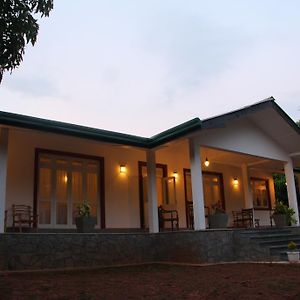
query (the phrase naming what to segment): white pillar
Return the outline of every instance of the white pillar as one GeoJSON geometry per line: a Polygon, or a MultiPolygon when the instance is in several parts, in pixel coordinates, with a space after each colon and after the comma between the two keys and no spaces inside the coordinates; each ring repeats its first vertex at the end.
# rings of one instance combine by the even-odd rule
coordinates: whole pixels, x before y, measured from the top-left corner
{"type": "Polygon", "coordinates": [[[155,151],[148,150],[147,153],[147,172],[148,194],[148,212],[149,228],[149,232],[151,233],[155,233],[159,232],[158,215],[157,195],[156,180],[156,168],[155,151]]]}
{"type": "Polygon", "coordinates": [[[293,168],[293,164],[291,160],[289,160],[284,166],[284,170],[286,179],[288,196],[289,206],[295,210],[295,218],[297,221],[298,226],[299,224],[299,216],[298,209],[297,198],[295,182],[293,168]]]}
{"type": "Polygon", "coordinates": [[[199,145],[192,139],[189,140],[190,160],[191,173],[192,189],[193,202],[194,222],[194,230],[201,230],[206,228],[204,202],[203,183],[201,162],[200,149],[199,145]]]}
{"type": "Polygon", "coordinates": [[[0,132],[0,233],[4,233],[4,229],[5,209],[6,199],[6,192],[7,170],[7,160],[8,138],[8,129],[6,128],[2,128],[0,132]]]}
{"type": "Polygon", "coordinates": [[[253,202],[251,186],[250,181],[248,168],[246,164],[242,164],[242,168],[241,166],[242,172],[243,191],[244,193],[244,202],[245,208],[253,208],[253,202]]]}

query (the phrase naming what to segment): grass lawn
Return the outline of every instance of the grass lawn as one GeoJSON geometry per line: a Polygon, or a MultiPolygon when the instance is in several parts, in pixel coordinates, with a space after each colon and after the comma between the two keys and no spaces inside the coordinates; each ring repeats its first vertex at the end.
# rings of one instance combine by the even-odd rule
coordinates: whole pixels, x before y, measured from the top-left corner
{"type": "Polygon", "coordinates": [[[123,267],[107,268],[94,270],[57,272],[25,273],[6,273],[0,275],[0,299],[6,300],[13,299],[59,299],[63,300],[70,299],[88,300],[93,299],[220,299],[265,299],[269,300],[284,299],[300,299],[300,265],[276,264],[228,264],[226,265],[216,265],[200,267],[161,265],[150,265],[123,267]]]}

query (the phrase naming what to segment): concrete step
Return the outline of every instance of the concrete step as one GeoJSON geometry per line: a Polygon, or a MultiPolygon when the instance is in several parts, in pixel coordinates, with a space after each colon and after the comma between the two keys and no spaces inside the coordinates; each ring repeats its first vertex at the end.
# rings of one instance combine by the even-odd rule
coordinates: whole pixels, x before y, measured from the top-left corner
{"type": "Polygon", "coordinates": [[[279,246],[287,246],[292,241],[297,244],[298,248],[300,245],[300,236],[297,237],[299,238],[287,239],[282,239],[263,241],[261,242],[260,240],[259,244],[264,247],[279,246]]]}
{"type": "Polygon", "coordinates": [[[263,230],[258,229],[254,229],[244,230],[240,232],[242,235],[251,236],[257,236],[268,235],[285,234],[290,234],[291,232],[291,230],[287,228],[288,229],[261,229],[263,230]]]}
{"type": "Polygon", "coordinates": [[[292,241],[296,243],[300,250],[300,234],[296,234],[292,232],[290,228],[284,228],[280,229],[276,228],[271,228],[265,229],[253,229],[241,230],[240,235],[252,242],[259,245],[261,248],[268,249],[270,256],[272,260],[281,261],[286,261],[287,259],[288,243],[292,241]]]}
{"type": "Polygon", "coordinates": [[[250,236],[248,237],[252,240],[255,240],[259,242],[269,241],[284,240],[288,240],[299,239],[300,237],[300,235],[298,234],[294,234],[288,233],[290,234],[282,234],[266,235],[254,236],[250,236]]]}
{"type": "Polygon", "coordinates": [[[279,245],[277,246],[272,246],[268,247],[270,251],[270,254],[273,255],[281,255],[281,253],[289,251],[288,250],[287,245],[279,245]]]}

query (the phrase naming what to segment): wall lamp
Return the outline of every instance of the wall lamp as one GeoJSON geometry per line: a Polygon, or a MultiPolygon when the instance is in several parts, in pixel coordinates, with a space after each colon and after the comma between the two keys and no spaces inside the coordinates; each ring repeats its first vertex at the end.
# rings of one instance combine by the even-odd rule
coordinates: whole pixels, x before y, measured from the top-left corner
{"type": "Polygon", "coordinates": [[[207,168],[210,164],[210,162],[206,156],[206,158],[204,164],[207,168]]]}
{"type": "Polygon", "coordinates": [[[236,178],[234,178],[233,180],[233,184],[236,188],[239,184],[239,180],[236,178]]]}
{"type": "Polygon", "coordinates": [[[120,165],[120,172],[121,174],[125,174],[127,170],[126,165],[120,165]]]}

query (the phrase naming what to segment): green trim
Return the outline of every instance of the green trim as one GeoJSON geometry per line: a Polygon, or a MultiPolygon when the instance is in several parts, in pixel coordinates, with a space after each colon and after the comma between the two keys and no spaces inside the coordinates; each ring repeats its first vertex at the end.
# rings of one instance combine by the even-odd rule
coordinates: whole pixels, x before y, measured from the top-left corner
{"type": "Polygon", "coordinates": [[[191,120],[174,127],[160,133],[150,138],[149,148],[152,148],[160,145],[180,137],[197,130],[202,128],[201,127],[201,122],[199,118],[195,118],[191,120]]]}
{"type": "Polygon", "coordinates": [[[223,123],[246,115],[250,113],[254,113],[257,111],[265,109],[270,107],[274,109],[275,109],[282,118],[299,134],[300,134],[300,127],[287,115],[275,101],[274,97],[269,97],[269,98],[249,106],[227,113],[207,119],[203,120],[202,121],[202,127],[203,129],[221,126],[224,124],[223,123]]]}
{"type": "Polygon", "coordinates": [[[146,138],[125,134],[93,128],[55,121],[32,117],[16,114],[4,112],[0,112],[0,124],[8,125],[13,126],[42,131],[69,135],[78,137],[83,138],[102,141],[106,142],[113,143],[128,145],[140,147],[145,147],[149,139],[146,138]]]}
{"type": "Polygon", "coordinates": [[[5,112],[0,112],[0,124],[42,131],[73,136],[81,138],[89,139],[111,143],[133,146],[144,148],[153,148],[173,139],[174,139],[201,128],[201,121],[197,118],[177,126],[155,136],[151,138],[147,138],[115,132],[72,124],[28,116],[5,112]]]}
{"type": "Polygon", "coordinates": [[[275,102],[273,97],[271,97],[262,101],[235,111],[230,112],[225,114],[201,121],[198,117],[169,129],[150,138],[141,137],[127,134],[104,130],[67,123],[55,121],[6,112],[0,112],[0,124],[38,130],[41,131],[68,135],[77,137],[117,144],[126,145],[150,149],[161,145],[173,140],[181,137],[198,130],[209,128],[216,128],[219,126],[224,126],[224,123],[257,111],[271,107],[276,110],[283,119],[300,135],[300,129],[297,125],[275,102]]]}

